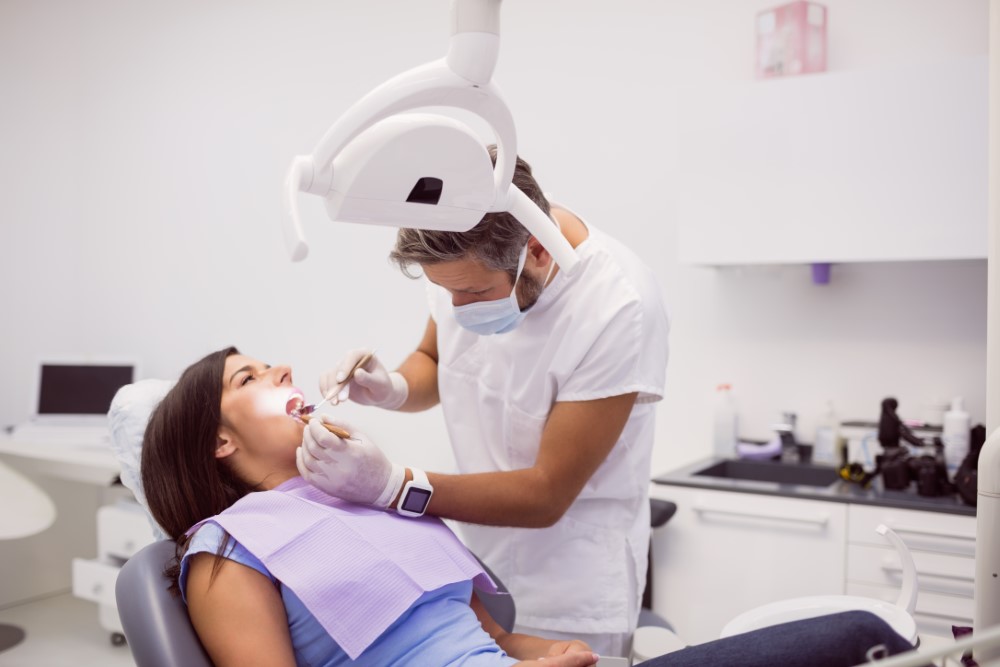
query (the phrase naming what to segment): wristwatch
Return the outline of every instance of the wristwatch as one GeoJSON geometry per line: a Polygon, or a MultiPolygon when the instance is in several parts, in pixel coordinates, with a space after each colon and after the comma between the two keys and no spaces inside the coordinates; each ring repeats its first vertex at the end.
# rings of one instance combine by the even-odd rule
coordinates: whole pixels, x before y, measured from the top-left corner
{"type": "Polygon", "coordinates": [[[430,484],[425,473],[421,469],[411,468],[413,479],[404,485],[396,510],[400,515],[408,517],[419,517],[424,514],[433,494],[433,488],[430,484]]]}

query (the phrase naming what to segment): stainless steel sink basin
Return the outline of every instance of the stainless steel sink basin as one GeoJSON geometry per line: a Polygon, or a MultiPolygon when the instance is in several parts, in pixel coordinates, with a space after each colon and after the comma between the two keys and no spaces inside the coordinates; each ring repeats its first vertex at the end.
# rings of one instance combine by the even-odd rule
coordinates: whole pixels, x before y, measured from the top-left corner
{"type": "Polygon", "coordinates": [[[737,480],[758,481],[786,484],[793,484],[818,487],[827,487],[840,479],[837,470],[829,467],[804,464],[785,464],[778,462],[742,460],[722,460],[692,474],[694,475],[737,480]]]}

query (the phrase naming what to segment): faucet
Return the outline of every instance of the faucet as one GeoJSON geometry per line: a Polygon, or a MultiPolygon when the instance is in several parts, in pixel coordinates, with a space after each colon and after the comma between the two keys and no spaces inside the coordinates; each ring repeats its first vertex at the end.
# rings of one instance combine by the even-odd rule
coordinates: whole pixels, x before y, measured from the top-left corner
{"type": "Polygon", "coordinates": [[[799,448],[795,435],[797,416],[794,412],[787,411],[782,413],[782,421],[771,426],[778,434],[782,445],[781,461],[787,463],[796,463],[800,462],[799,448]]]}

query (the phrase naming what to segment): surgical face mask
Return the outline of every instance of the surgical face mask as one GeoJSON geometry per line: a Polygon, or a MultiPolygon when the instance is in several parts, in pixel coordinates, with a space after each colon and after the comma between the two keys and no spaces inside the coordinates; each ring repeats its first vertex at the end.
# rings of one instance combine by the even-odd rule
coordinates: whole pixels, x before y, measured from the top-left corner
{"type": "MultiPolygon", "coordinates": [[[[522,322],[528,311],[522,311],[517,300],[517,284],[521,276],[526,259],[528,246],[527,242],[519,255],[518,265],[511,292],[508,297],[490,301],[478,302],[453,308],[455,319],[462,327],[479,335],[489,335],[511,332],[522,322]]],[[[546,277],[541,284],[541,290],[547,285],[556,265],[553,259],[546,277]]],[[[552,216],[552,221],[561,232],[559,220],[552,216]]]]}
{"type": "Polygon", "coordinates": [[[527,314],[521,310],[517,300],[516,291],[517,283],[520,278],[526,260],[527,248],[527,243],[519,255],[518,266],[510,296],[495,300],[478,302],[461,306],[453,307],[454,317],[460,326],[479,335],[489,335],[509,332],[516,328],[527,314]]]}

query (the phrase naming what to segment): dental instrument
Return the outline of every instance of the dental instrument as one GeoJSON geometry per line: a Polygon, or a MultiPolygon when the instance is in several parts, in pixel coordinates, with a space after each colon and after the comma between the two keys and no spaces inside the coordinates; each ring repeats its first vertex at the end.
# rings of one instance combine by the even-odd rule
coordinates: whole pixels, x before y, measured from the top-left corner
{"type": "Polygon", "coordinates": [[[308,415],[313,413],[321,406],[335,398],[334,406],[347,399],[346,395],[342,397],[341,395],[354,377],[355,372],[374,357],[375,353],[374,350],[361,357],[351,369],[346,376],[336,387],[334,391],[330,391],[320,402],[313,405],[304,405],[298,410],[298,414],[303,414],[308,415]]]}
{"type": "MultiPolygon", "coordinates": [[[[322,421],[322,426],[331,433],[344,440],[353,440],[352,435],[347,431],[337,426],[322,421]]],[[[312,418],[309,414],[300,414],[295,417],[307,425],[312,418]]]]}
{"type": "Polygon", "coordinates": [[[323,197],[331,220],[460,232],[473,228],[489,212],[509,212],[545,247],[564,271],[569,272],[578,260],[576,252],[541,209],[512,183],[517,151],[516,131],[511,114],[497,86],[491,80],[499,51],[499,0],[451,0],[452,32],[447,56],[402,73],[380,85],[353,105],[327,131],[311,154],[294,157],[284,182],[285,215],[283,233],[292,261],[302,261],[309,252],[300,220],[297,197],[300,191],[323,197]],[[464,123],[439,113],[411,113],[416,109],[429,106],[466,110],[482,118],[494,132],[497,152],[495,168],[481,138],[464,123]]]}

